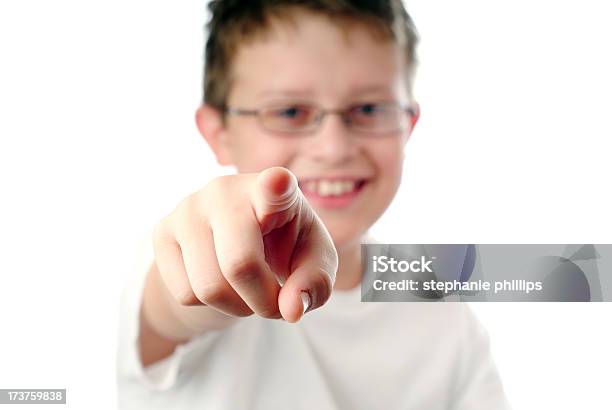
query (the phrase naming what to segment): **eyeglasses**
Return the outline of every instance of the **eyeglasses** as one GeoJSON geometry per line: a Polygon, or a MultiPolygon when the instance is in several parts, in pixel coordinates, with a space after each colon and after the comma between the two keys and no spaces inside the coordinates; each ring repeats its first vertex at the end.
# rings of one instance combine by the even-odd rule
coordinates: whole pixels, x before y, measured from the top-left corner
{"type": "Polygon", "coordinates": [[[225,107],[224,112],[229,115],[250,116],[255,116],[264,130],[274,133],[289,134],[310,134],[318,129],[326,115],[335,114],[340,115],[345,125],[351,130],[364,135],[378,136],[397,133],[406,129],[410,119],[416,115],[416,110],[411,107],[406,107],[394,102],[380,102],[376,103],[366,103],[352,105],[344,109],[327,109],[305,104],[289,104],[269,107],[257,110],[244,109],[232,107],[225,107]]]}

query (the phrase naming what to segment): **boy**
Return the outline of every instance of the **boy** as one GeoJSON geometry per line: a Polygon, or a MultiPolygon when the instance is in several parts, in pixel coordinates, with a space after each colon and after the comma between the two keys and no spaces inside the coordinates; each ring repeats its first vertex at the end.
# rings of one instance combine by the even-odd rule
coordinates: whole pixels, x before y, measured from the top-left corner
{"type": "Polygon", "coordinates": [[[122,408],[180,408],[455,409],[507,409],[501,384],[489,354],[487,337],[464,304],[360,303],[361,245],[368,230],[390,204],[400,184],[404,146],[419,118],[419,107],[411,94],[415,62],[416,32],[400,1],[294,0],[220,1],[210,3],[212,17],[206,51],[204,103],[196,113],[197,126],[221,165],[234,165],[239,174],[218,178],[185,199],[154,230],[154,262],[126,296],[119,356],[119,395],[122,408]]]}

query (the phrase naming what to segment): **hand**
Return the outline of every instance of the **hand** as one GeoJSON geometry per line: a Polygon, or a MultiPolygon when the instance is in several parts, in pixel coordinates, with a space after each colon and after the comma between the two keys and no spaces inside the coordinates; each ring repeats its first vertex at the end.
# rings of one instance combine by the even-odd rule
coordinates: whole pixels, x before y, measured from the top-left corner
{"type": "Polygon", "coordinates": [[[230,316],[248,316],[254,313],[266,318],[283,318],[289,322],[297,322],[306,311],[321,307],[330,297],[338,264],[338,257],[330,236],[323,224],[302,195],[295,176],[285,168],[276,167],[252,174],[241,174],[216,178],[204,188],[184,199],[177,208],[157,225],[154,232],[155,262],[166,286],[176,300],[184,306],[206,305],[230,316]]]}

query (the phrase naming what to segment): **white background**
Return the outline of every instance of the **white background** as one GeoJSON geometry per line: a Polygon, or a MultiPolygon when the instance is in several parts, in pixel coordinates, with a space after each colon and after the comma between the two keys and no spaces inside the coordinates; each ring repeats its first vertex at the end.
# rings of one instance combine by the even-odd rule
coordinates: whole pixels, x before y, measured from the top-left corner
{"type": "MultiPolygon", "coordinates": [[[[225,170],[217,166],[195,127],[194,113],[200,98],[205,16],[204,1],[66,1],[3,0],[0,4],[0,388],[68,388],[67,408],[115,408],[115,358],[119,293],[136,260],[136,248],[155,223],[182,198],[225,170]]],[[[403,187],[393,206],[373,230],[374,237],[387,242],[428,243],[612,243],[612,200],[610,196],[612,129],[610,122],[611,71],[609,14],[604,1],[484,0],[443,1],[409,0],[407,4],[421,34],[420,67],[415,93],[422,106],[422,117],[408,146],[403,187]]],[[[612,366],[612,304],[490,304],[473,306],[490,332],[493,350],[511,402],[516,409],[610,409],[609,384],[612,366]]]]}

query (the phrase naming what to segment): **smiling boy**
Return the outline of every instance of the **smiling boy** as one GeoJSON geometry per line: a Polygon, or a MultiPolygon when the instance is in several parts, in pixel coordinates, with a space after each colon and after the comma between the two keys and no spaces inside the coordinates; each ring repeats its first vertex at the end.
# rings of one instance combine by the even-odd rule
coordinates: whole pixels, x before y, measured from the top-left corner
{"type": "Polygon", "coordinates": [[[212,17],[207,45],[204,102],[195,115],[197,126],[221,165],[234,165],[238,174],[217,178],[200,190],[186,197],[154,230],[154,262],[126,293],[119,358],[120,403],[123,408],[201,408],[436,409],[504,409],[507,405],[499,378],[489,353],[487,336],[464,304],[360,303],[361,258],[360,246],[369,229],[390,204],[400,185],[405,146],[419,118],[419,107],[412,94],[417,34],[400,1],[313,0],[309,1],[218,1],[210,3],[212,17]]]}

